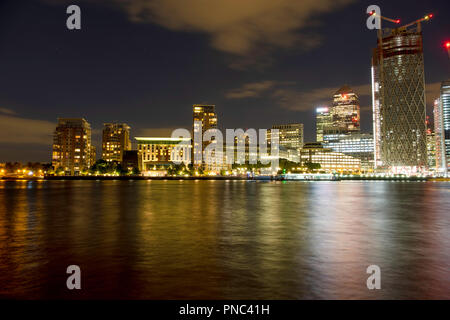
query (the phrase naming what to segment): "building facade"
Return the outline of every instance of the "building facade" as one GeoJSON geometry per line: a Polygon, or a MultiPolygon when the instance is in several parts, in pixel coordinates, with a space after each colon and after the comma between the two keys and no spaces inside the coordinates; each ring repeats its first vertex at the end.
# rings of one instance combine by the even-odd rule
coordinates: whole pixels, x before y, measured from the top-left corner
{"type": "Polygon", "coordinates": [[[91,167],[95,163],[97,159],[97,155],[96,148],[95,146],[91,144],[90,153],[90,163],[91,167]]]}
{"type": "Polygon", "coordinates": [[[427,134],[427,152],[428,168],[433,171],[437,170],[436,169],[436,142],[435,133],[430,129],[428,129],[427,134]]]}
{"type": "Polygon", "coordinates": [[[181,162],[190,162],[191,144],[191,139],[189,138],[150,137],[136,137],[138,152],[139,169],[143,174],[152,175],[152,171],[156,175],[164,175],[168,167],[176,161],[181,162]],[[179,150],[174,148],[178,146],[179,150]]]}
{"type": "Polygon", "coordinates": [[[396,170],[415,171],[425,168],[427,164],[426,126],[425,121],[426,113],[422,34],[419,25],[415,24],[408,27],[382,30],[378,42],[377,48],[373,51],[372,66],[372,91],[374,123],[375,162],[377,167],[382,166],[389,167],[396,170]]]}
{"type": "Polygon", "coordinates": [[[92,164],[91,131],[90,125],[84,118],[59,118],[57,126],[55,130],[53,140],[52,164],[56,172],[57,171],[62,170],[63,173],[67,175],[78,175],[83,172],[88,170],[92,164]]]}
{"type": "Polygon", "coordinates": [[[125,150],[123,156],[122,167],[130,172],[136,171],[136,169],[139,169],[139,155],[138,150],[125,150]]]}
{"type": "Polygon", "coordinates": [[[335,135],[336,136],[329,135],[326,142],[325,146],[336,152],[339,152],[353,157],[361,160],[361,170],[367,172],[373,170],[374,166],[374,142],[373,135],[368,133],[351,133],[353,134],[335,135]]]}
{"type": "Polygon", "coordinates": [[[332,151],[332,148],[324,148],[321,143],[306,143],[303,148],[300,152],[300,162],[302,166],[306,166],[307,163],[315,163],[320,164],[320,171],[324,171],[328,173],[355,173],[361,171],[361,160],[339,152],[332,151]]]}
{"type": "Polygon", "coordinates": [[[324,141],[324,131],[328,128],[332,127],[332,116],[330,110],[330,108],[326,107],[318,107],[320,108],[316,108],[316,142],[320,142],[324,141]]]}
{"type": "Polygon", "coordinates": [[[278,129],[278,139],[279,139],[278,143],[280,147],[291,149],[295,149],[299,150],[303,147],[304,141],[304,128],[303,124],[299,123],[291,123],[293,124],[273,125],[272,128],[267,130],[267,137],[266,137],[268,145],[272,145],[271,144],[272,137],[271,130],[278,129]]]}
{"type": "Polygon", "coordinates": [[[445,173],[447,168],[446,162],[445,145],[445,139],[444,141],[445,134],[443,120],[443,116],[442,105],[439,97],[434,102],[433,112],[434,120],[435,147],[436,167],[436,171],[439,173],[445,173]]]}
{"type": "Polygon", "coordinates": [[[332,119],[332,126],[328,126],[324,128],[324,135],[327,133],[347,134],[361,131],[360,130],[360,110],[359,99],[357,95],[349,86],[345,85],[336,92],[333,97],[333,104],[330,111],[332,119]]]}
{"type": "Polygon", "coordinates": [[[103,128],[102,141],[102,159],[108,162],[115,161],[122,164],[123,159],[124,151],[131,150],[130,132],[130,128],[127,124],[123,123],[105,123],[103,128]]]}
{"type": "Polygon", "coordinates": [[[373,49],[372,58],[371,76],[372,88],[372,115],[373,127],[374,149],[374,168],[382,166],[381,157],[381,82],[380,78],[381,74],[380,53],[379,49],[373,49]]]}
{"type": "Polygon", "coordinates": [[[204,132],[210,129],[217,129],[218,122],[218,118],[215,109],[215,105],[210,105],[195,104],[193,107],[193,136],[194,138],[192,151],[193,153],[193,162],[194,166],[199,167],[204,167],[206,170],[204,158],[205,154],[205,149],[209,144],[214,142],[208,141],[203,141],[203,137],[204,132]],[[202,141],[201,143],[196,141],[202,141]]]}
{"type": "Polygon", "coordinates": [[[441,86],[440,97],[440,101],[442,113],[442,121],[444,130],[443,134],[445,153],[445,171],[447,174],[450,170],[450,80],[442,82],[441,86]]]}

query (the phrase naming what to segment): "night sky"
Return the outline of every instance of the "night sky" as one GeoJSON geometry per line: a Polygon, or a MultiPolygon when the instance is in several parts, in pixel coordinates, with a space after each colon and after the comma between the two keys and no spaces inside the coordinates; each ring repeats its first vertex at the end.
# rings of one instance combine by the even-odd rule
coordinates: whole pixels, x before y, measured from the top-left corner
{"type": "Polygon", "coordinates": [[[52,134],[58,117],[84,117],[92,124],[93,141],[99,155],[102,123],[115,121],[126,122],[132,127],[132,136],[169,136],[173,128],[190,128],[192,123],[192,103],[216,104],[220,128],[269,128],[274,124],[298,122],[305,124],[305,141],[315,141],[314,111],[317,106],[330,104],[333,93],[344,84],[351,85],[360,96],[363,132],[371,132],[370,64],[371,50],[376,44],[376,31],[366,29],[366,8],[373,3],[379,5],[384,16],[401,19],[402,25],[430,13],[434,14],[432,21],[423,23],[425,69],[427,88],[427,104],[430,114],[432,100],[437,97],[440,81],[450,78],[450,60],[442,45],[450,36],[450,0],[428,1],[270,0],[186,0],[44,1],[2,0],[0,8],[0,161],[51,161],[52,134]],[[81,7],[82,29],[74,31],[66,29],[66,9],[72,3],[81,7]]]}

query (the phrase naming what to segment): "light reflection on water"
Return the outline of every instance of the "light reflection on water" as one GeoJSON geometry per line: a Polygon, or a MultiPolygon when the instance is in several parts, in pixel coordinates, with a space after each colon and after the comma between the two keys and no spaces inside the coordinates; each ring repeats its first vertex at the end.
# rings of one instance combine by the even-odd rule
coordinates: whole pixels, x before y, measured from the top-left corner
{"type": "Polygon", "coordinates": [[[200,181],[56,181],[14,182],[0,181],[0,297],[39,298],[232,299],[309,299],[450,298],[450,234],[450,184],[443,182],[300,182],[200,181]],[[71,264],[80,265],[82,272],[82,291],[66,290],[66,267],[71,264]],[[368,290],[366,286],[366,267],[372,264],[380,265],[382,273],[382,290],[368,290]]]}

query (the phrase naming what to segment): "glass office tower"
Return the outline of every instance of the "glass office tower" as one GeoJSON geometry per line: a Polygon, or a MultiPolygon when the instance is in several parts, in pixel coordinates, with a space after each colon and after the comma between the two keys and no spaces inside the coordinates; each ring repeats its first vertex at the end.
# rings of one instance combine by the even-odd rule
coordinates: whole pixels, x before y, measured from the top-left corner
{"type": "Polygon", "coordinates": [[[332,116],[328,107],[318,107],[320,108],[316,108],[316,141],[319,142],[323,142],[324,140],[324,130],[332,126],[332,116]]]}
{"type": "Polygon", "coordinates": [[[440,101],[442,113],[443,133],[444,142],[445,162],[445,171],[447,174],[450,169],[450,80],[442,82],[441,86],[440,97],[440,101]]]}
{"type": "Polygon", "coordinates": [[[330,111],[332,115],[332,133],[346,134],[360,131],[360,108],[358,96],[353,91],[349,86],[345,85],[336,92],[333,97],[333,103],[332,107],[330,111]]]}

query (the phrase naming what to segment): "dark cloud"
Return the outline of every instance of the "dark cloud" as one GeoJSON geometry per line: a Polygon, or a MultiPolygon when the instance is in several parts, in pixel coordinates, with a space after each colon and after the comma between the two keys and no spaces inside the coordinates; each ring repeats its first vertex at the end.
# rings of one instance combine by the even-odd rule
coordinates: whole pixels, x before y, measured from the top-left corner
{"type": "Polygon", "coordinates": [[[229,99],[237,99],[254,97],[258,97],[265,92],[270,89],[274,87],[276,83],[275,81],[270,81],[266,80],[268,81],[264,81],[244,84],[242,87],[231,90],[225,94],[225,97],[229,99]]]}
{"type": "Polygon", "coordinates": [[[248,0],[191,0],[188,4],[184,1],[176,0],[116,0],[114,3],[124,8],[132,21],[156,23],[171,30],[181,31],[198,32],[209,35],[211,39],[211,44],[215,49],[229,53],[243,56],[253,54],[258,47],[265,46],[287,48],[292,46],[300,41],[306,47],[314,47],[320,43],[318,36],[305,34],[305,29],[317,25],[319,14],[327,13],[353,2],[353,0],[248,0]]]}
{"type": "Polygon", "coordinates": [[[36,120],[10,116],[0,115],[0,126],[3,132],[7,132],[7,134],[0,135],[0,143],[31,144],[29,143],[35,144],[52,145],[52,134],[55,129],[56,123],[40,120],[36,120]]]}
{"type": "Polygon", "coordinates": [[[16,113],[16,112],[10,109],[6,108],[1,108],[0,106],[0,114],[13,115],[17,114],[16,113]]]}

